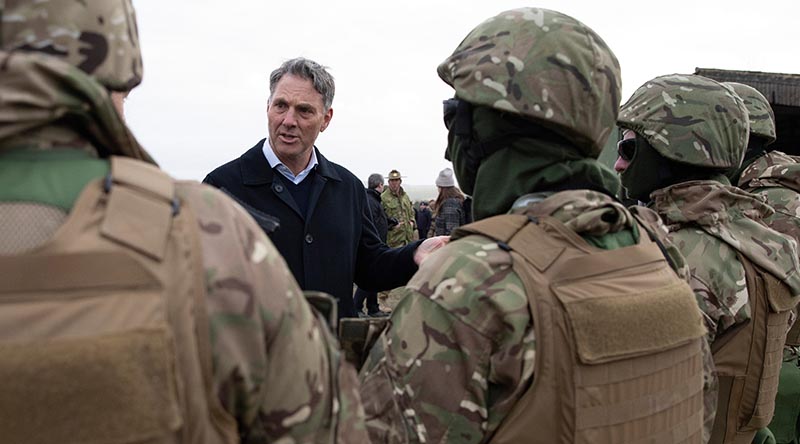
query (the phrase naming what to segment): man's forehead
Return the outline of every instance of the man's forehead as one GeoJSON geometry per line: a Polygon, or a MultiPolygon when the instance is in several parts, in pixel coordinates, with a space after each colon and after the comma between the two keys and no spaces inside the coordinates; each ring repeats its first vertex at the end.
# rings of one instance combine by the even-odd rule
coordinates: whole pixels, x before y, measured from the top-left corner
{"type": "Polygon", "coordinates": [[[318,104],[323,103],[323,96],[315,89],[311,80],[289,74],[285,74],[278,82],[275,86],[275,90],[272,99],[292,100],[299,103],[318,104]]]}

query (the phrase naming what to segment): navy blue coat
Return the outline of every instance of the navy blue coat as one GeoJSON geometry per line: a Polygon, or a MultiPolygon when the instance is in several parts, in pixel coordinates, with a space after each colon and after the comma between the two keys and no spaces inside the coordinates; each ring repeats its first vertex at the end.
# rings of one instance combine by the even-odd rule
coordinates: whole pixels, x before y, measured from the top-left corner
{"type": "Polygon", "coordinates": [[[380,239],[385,243],[387,239],[388,231],[388,223],[386,215],[381,202],[381,195],[376,189],[367,189],[367,201],[372,215],[372,219],[380,239]]]}
{"type": "Polygon", "coordinates": [[[285,260],[303,290],[317,290],[329,293],[338,300],[340,317],[355,316],[352,298],[354,281],[360,288],[370,291],[381,291],[405,285],[417,269],[412,257],[419,242],[393,250],[380,240],[372,221],[364,185],[348,170],[327,160],[315,147],[318,164],[311,189],[307,217],[301,214],[294,200],[284,184],[286,179],[271,168],[262,151],[264,138],[240,157],[219,167],[207,175],[204,182],[226,191],[243,203],[278,219],[281,226],[269,236],[285,260]]]}

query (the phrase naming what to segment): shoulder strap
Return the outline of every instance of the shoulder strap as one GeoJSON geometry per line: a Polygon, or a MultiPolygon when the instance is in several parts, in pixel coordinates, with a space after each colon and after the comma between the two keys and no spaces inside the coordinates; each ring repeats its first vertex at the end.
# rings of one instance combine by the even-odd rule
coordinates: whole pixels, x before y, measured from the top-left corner
{"type": "Polygon", "coordinates": [[[172,216],[178,212],[179,204],[175,196],[175,188],[173,180],[167,174],[150,164],[124,157],[111,157],[111,170],[104,182],[104,189],[108,195],[108,206],[101,228],[101,233],[106,237],[159,261],[163,260],[166,246],[172,222],[172,216]]]}

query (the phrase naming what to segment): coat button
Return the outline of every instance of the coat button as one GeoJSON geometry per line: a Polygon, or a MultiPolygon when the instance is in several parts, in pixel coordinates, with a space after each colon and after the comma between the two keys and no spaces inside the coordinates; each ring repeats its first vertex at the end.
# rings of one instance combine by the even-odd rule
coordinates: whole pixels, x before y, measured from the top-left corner
{"type": "Polygon", "coordinates": [[[274,188],[275,191],[279,193],[283,191],[284,187],[281,185],[276,185],[274,188]]]}
{"type": "Polygon", "coordinates": [[[305,242],[308,244],[314,243],[313,242],[313,236],[310,234],[306,234],[305,238],[305,242]]]}

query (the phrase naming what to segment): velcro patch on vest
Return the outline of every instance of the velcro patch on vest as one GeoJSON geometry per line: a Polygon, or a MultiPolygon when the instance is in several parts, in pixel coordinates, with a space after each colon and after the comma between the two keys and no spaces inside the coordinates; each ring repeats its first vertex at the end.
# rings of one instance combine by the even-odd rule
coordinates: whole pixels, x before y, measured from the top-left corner
{"type": "Polygon", "coordinates": [[[553,286],[553,291],[564,306],[574,336],[579,360],[585,364],[597,364],[666,350],[684,344],[705,334],[699,310],[692,291],[685,282],[679,281],[670,285],[629,294],[598,294],[593,297],[574,297],[574,293],[585,292],[585,288],[573,288],[587,282],[553,286]]]}
{"type": "Polygon", "coordinates": [[[8,343],[0,345],[0,434],[3,442],[35,444],[58,443],[62,444],[144,442],[168,436],[181,427],[182,421],[178,407],[171,341],[166,330],[154,329],[108,336],[37,343],[8,343]]]}

